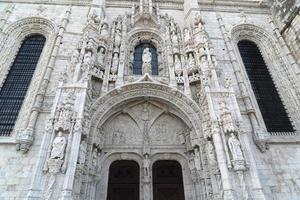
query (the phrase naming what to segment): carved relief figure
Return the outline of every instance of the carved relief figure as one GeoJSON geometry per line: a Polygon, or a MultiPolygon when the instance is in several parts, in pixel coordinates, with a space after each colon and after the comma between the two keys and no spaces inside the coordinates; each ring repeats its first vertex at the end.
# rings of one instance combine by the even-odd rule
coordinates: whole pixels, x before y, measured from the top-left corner
{"type": "Polygon", "coordinates": [[[112,63],[111,72],[113,75],[117,73],[118,69],[119,62],[119,58],[118,53],[114,53],[113,56],[112,63]]]}
{"type": "Polygon", "coordinates": [[[62,131],[59,131],[58,134],[54,140],[52,146],[52,148],[50,156],[51,159],[58,159],[63,160],[64,158],[66,145],[67,143],[66,139],[63,135],[62,131]]]}
{"type": "Polygon", "coordinates": [[[234,161],[239,160],[244,160],[243,154],[241,149],[241,145],[239,141],[233,132],[232,134],[231,132],[231,135],[228,140],[228,144],[232,157],[234,161]]]}
{"type": "Polygon", "coordinates": [[[145,48],[143,52],[142,59],[143,64],[142,65],[143,74],[147,73],[151,74],[151,67],[152,55],[149,48],[145,48]]]}

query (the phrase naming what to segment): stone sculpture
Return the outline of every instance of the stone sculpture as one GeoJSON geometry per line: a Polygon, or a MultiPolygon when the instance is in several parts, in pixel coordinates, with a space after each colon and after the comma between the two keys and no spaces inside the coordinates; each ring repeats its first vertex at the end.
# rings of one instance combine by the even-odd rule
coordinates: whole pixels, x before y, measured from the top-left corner
{"type": "Polygon", "coordinates": [[[58,159],[63,160],[64,158],[66,145],[67,143],[66,139],[63,135],[62,131],[59,131],[58,135],[56,137],[53,142],[52,148],[50,156],[51,159],[58,159]]]}
{"type": "Polygon", "coordinates": [[[143,64],[142,65],[143,74],[147,73],[151,74],[151,67],[152,55],[149,48],[145,48],[143,52],[142,59],[143,64]]]}
{"type": "Polygon", "coordinates": [[[239,141],[233,132],[232,134],[231,132],[231,135],[228,140],[228,144],[232,157],[233,160],[236,161],[240,160],[244,160],[243,154],[241,149],[241,145],[239,141]]]}

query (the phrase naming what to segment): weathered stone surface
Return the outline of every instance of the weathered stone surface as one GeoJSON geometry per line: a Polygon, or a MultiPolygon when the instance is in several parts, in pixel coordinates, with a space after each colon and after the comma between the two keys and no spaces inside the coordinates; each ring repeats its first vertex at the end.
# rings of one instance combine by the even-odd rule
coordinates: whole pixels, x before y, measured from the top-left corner
{"type": "Polygon", "coordinates": [[[4,82],[13,61],[24,38],[31,34],[38,33],[44,35],[47,40],[11,136],[0,136],[0,199],[106,199],[109,167],[115,160],[133,160],[140,165],[140,197],[145,200],[152,199],[152,165],[159,160],[174,160],[181,164],[185,199],[300,199],[300,154],[299,139],[300,121],[299,41],[300,20],[297,1],[233,1],[217,0],[212,3],[200,0],[147,1],[111,0],[60,0],[46,1],[28,0],[0,1],[0,86],[4,82]],[[268,133],[254,95],[237,47],[239,40],[252,40],[259,48],[296,131],[292,133],[268,133]],[[149,43],[156,48],[156,56],[145,50],[140,62],[141,73],[136,75],[133,69],[136,47],[142,43],[149,43]],[[152,62],[156,60],[158,75],[153,75],[152,62]]]}

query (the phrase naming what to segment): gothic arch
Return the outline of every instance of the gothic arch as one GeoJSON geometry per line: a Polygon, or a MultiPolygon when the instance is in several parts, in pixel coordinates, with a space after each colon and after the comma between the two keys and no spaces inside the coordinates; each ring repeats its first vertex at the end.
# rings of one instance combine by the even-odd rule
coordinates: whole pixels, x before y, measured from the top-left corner
{"type": "Polygon", "coordinates": [[[192,145],[196,145],[198,143],[196,141],[203,137],[201,121],[202,117],[202,113],[198,105],[192,100],[184,95],[183,93],[176,89],[158,83],[144,82],[137,82],[135,83],[129,84],[113,90],[96,100],[96,102],[92,105],[90,110],[91,122],[91,133],[96,133],[98,124],[103,123],[111,115],[110,111],[117,107],[135,99],[144,98],[151,100],[151,99],[163,102],[164,103],[173,107],[181,113],[183,121],[189,126],[188,128],[193,131],[194,135],[191,135],[191,140],[192,145]]]}
{"type": "MultiPolygon", "coordinates": [[[[46,69],[51,51],[55,41],[56,33],[57,28],[55,24],[47,19],[39,17],[28,17],[15,22],[6,27],[3,31],[4,33],[2,38],[0,38],[0,54],[2,55],[0,59],[0,65],[2,73],[0,75],[0,88],[5,80],[9,70],[13,62],[24,39],[29,36],[34,34],[38,34],[43,35],[46,39],[46,41],[38,63],[31,82],[40,83],[42,79],[43,74],[46,69]]],[[[25,127],[28,119],[30,109],[26,109],[23,107],[31,108],[33,105],[35,96],[40,84],[30,84],[19,115],[13,133],[10,135],[13,136],[17,131],[17,130],[25,127]]]]}
{"type": "MultiPolygon", "coordinates": [[[[292,122],[295,126],[296,116],[298,115],[296,110],[291,107],[296,104],[297,106],[297,100],[293,94],[292,97],[290,92],[284,88],[293,88],[293,84],[291,81],[287,81],[295,78],[291,78],[291,72],[285,61],[285,58],[282,57],[280,53],[281,49],[276,40],[269,32],[260,27],[250,24],[242,24],[233,27],[231,31],[232,41],[234,45],[234,50],[237,56],[237,59],[241,67],[240,71],[241,70],[247,86],[248,88],[251,88],[251,85],[247,75],[246,70],[244,65],[237,45],[239,41],[246,40],[253,42],[256,44],[263,58],[266,63],[267,67],[274,82],[277,87],[278,92],[281,97],[289,115],[292,119],[292,122]],[[282,73],[283,70],[286,73],[282,73]]],[[[262,122],[263,118],[260,111],[254,94],[252,90],[250,89],[250,94],[252,101],[255,105],[256,110],[258,115],[259,121],[262,122]]],[[[296,126],[296,131],[300,128],[296,126]]],[[[263,124],[264,128],[266,126],[263,124]]]]}

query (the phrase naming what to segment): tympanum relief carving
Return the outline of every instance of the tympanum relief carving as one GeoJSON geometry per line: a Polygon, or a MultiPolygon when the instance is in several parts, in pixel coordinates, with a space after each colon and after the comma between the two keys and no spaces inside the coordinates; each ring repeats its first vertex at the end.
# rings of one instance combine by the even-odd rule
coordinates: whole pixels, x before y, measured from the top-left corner
{"type": "Polygon", "coordinates": [[[187,131],[187,127],[184,122],[167,109],[163,104],[156,102],[145,102],[147,101],[134,104],[119,111],[108,120],[105,123],[102,127],[103,127],[105,145],[149,145],[185,145],[185,135],[187,131]]]}

